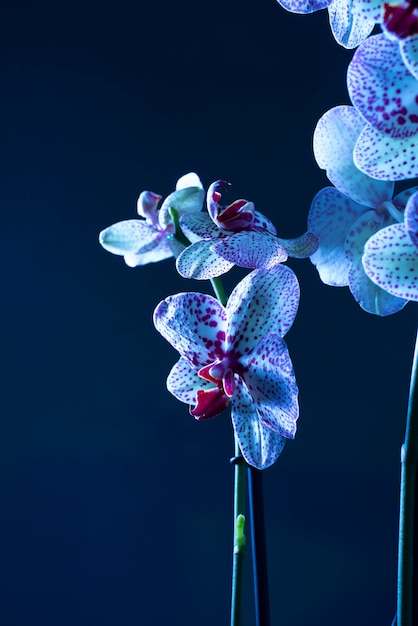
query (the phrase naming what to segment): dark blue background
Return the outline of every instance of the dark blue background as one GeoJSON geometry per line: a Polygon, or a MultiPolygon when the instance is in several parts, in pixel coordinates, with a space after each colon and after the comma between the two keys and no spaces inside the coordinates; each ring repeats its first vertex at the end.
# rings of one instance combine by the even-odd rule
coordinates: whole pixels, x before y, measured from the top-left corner
{"type": "MultiPolygon", "coordinates": [[[[196,170],[205,186],[222,177],[233,184],[231,197],[248,197],[274,222],[283,238],[303,233],[312,196],[328,182],[315,163],[310,144],[315,123],[329,107],[348,102],[344,74],[352,53],[339,48],[330,34],[325,11],[308,17],[288,14],[273,0],[217,0],[201,4],[190,0],[146,2],[124,0],[16,1],[3,8],[0,18],[1,76],[1,230],[2,276],[0,470],[0,626],[124,626],[166,624],[210,626],[229,623],[232,510],[231,429],[227,414],[201,425],[165,389],[165,378],[177,355],[152,328],[152,310],[161,299],[180,290],[209,290],[208,284],[185,281],[176,275],[171,261],[132,270],[99,247],[97,232],[114,222],[135,217],[136,198],[144,188],[167,196],[180,175],[196,170]]],[[[302,286],[300,312],[287,338],[300,388],[301,415],[296,440],[288,443],[276,465],[264,473],[273,626],[366,626],[390,623],[395,611],[399,451],[403,436],[416,317],[413,304],[392,318],[378,319],[361,311],[347,290],[323,286],[309,261],[292,261],[302,286]]],[[[253,624],[250,580],[247,576],[245,626],[253,624]]],[[[241,275],[231,271],[230,287],[241,275]]]]}

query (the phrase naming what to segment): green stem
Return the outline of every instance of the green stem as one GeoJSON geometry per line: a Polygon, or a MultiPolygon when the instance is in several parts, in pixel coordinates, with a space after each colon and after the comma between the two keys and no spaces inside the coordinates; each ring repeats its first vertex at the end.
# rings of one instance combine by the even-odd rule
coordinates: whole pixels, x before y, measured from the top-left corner
{"type": "Polygon", "coordinates": [[[417,334],[411,377],[405,440],[401,450],[401,473],[398,562],[397,611],[397,626],[413,626],[413,595],[412,591],[413,563],[414,517],[415,489],[418,454],[418,336],[417,334]]]}
{"type": "Polygon", "coordinates": [[[232,583],[231,610],[231,626],[241,626],[241,621],[242,589],[243,571],[246,543],[245,535],[244,535],[246,486],[246,464],[242,456],[236,437],[235,438],[235,451],[236,455],[232,460],[235,466],[234,491],[234,539],[233,560],[232,583]]]}
{"type": "Polygon", "coordinates": [[[222,283],[220,279],[221,278],[211,278],[210,281],[215,294],[220,303],[224,306],[226,305],[227,299],[222,283]]]}

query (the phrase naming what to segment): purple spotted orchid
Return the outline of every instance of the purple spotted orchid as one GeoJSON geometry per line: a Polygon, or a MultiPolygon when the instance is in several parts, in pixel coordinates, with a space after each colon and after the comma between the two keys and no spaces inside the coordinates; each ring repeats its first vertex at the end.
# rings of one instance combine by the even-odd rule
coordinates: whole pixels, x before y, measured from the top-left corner
{"type": "Polygon", "coordinates": [[[363,259],[364,269],[369,278],[383,289],[394,296],[410,301],[418,301],[418,192],[415,192],[408,200],[405,210],[403,222],[391,225],[381,230],[370,238],[366,244],[363,259]]]}
{"type": "Polygon", "coordinates": [[[207,213],[190,213],[181,217],[180,224],[182,231],[192,244],[185,249],[177,258],[176,265],[179,272],[183,277],[199,279],[210,279],[222,275],[235,265],[247,268],[270,268],[277,264],[287,260],[288,256],[299,258],[307,258],[317,249],[317,237],[309,232],[297,238],[291,239],[282,239],[277,237],[275,228],[269,219],[255,209],[254,204],[241,198],[226,206],[219,205],[223,193],[230,184],[219,179],[209,187],[207,195],[207,213]]]}
{"type": "Polygon", "coordinates": [[[353,103],[366,123],[354,147],[354,160],[357,167],[374,178],[390,181],[409,179],[418,176],[418,36],[410,37],[399,43],[381,34],[369,38],[358,48],[348,68],[347,80],[350,97],[353,103]]]}
{"type": "Polygon", "coordinates": [[[410,197],[416,192],[417,188],[407,189],[393,198],[394,182],[375,180],[361,172],[354,165],[352,155],[353,147],[366,122],[353,107],[341,106],[327,112],[319,121],[314,134],[314,151],[318,164],[327,171],[327,176],[335,186],[322,189],[313,200],[308,219],[308,227],[319,236],[319,247],[311,259],[316,266],[323,283],[334,286],[348,286],[355,299],[365,311],[383,316],[397,312],[405,306],[407,299],[397,294],[389,293],[367,275],[364,270],[362,259],[366,242],[381,229],[403,221],[403,210],[410,197]]]}
{"type": "Polygon", "coordinates": [[[315,12],[319,10],[327,8],[328,10],[330,26],[334,37],[339,44],[349,49],[355,48],[363,42],[373,30],[375,23],[380,20],[375,18],[375,12],[363,10],[363,0],[278,0],[279,4],[289,11],[295,13],[305,14],[315,12]]]}
{"type": "Polygon", "coordinates": [[[175,228],[170,210],[175,210],[179,216],[191,212],[201,211],[204,198],[204,191],[199,178],[195,173],[190,173],[183,176],[177,181],[176,190],[165,199],[159,209],[158,206],[162,196],[149,191],[144,191],[140,194],[137,205],[137,212],[142,219],[132,219],[119,222],[103,230],[98,237],[102,246],[111,253],[124,256],[125,261],[128,266],[133,267],[163,260],[170,257],[177,257],[185,246],[174,237],[175,228]]]}
{"type": "Polygon", "coordinates": [[[154,313],[154,322],[157,329],[180,353],[180,358],[168,376],[167,387],[175,397],[191,406],[190,412],[197,420],[205,420],[221,413],[231,404],[232,423],[243,455],[247,462],[261,470],[274,463],[282,451],[286,438],[294,438],[298,414],[297,387],[289,354],[283,337],[292,325],[299,304],[299,285],[296,277],[290,268],[280,265],[270,270],[256,270],[247,275],[234,289],[225,307],[211,296],[199,293],[181,293],[167,298],[158,305],[154,313]]]}

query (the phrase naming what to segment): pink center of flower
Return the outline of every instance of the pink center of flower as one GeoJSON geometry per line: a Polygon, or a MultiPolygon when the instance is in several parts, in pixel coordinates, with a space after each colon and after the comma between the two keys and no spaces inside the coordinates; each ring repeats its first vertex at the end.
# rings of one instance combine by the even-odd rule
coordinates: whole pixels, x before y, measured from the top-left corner
{"type": "Polygon", "coordinates": [[[219,205],[222,195],[221,191],[225,191],[230,183],[220,180],[212,184],[208,191],[207,198],[208,212],[212,219],[219,228],[223,230],[235,232],[251,228],[255,219],[255,211],[253,203],[243,199],[236,200],[230,205],[223,207],[219,205]]]}
{"type": "Polygon", "coordinates": [[[217,385],[209,390],[198,390],[196,405],[190,412],[197,420],[204,420],[215,416],[223,412],[228,406],[235,389],[235,382],[233,364],[233,360],[230,355],[225,355],[223,358],[201,368],[198,373],[200,377],[217,385]]]}
{"type": "Polygon", "coordinates": [[[387,33],[392,35],[397,38],[402,39],[413,35],[418,34],[418,0],[404,0],[400,2],[390,3],[384,3],[384,9],[383,26],[387,33]]]}

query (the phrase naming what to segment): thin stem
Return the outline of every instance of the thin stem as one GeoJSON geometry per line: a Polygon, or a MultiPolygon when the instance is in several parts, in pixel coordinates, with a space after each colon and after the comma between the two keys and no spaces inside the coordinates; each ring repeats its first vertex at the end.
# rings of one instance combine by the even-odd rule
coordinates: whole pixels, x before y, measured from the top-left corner
{"type": "Polygon", "coordinates": [[[253,575],[256,619],[256,626],[270,626],[269,594],[268,585],[267,556],[265,531],[264,510],[262,480],[262,472],[253,467],[248,467],[248,485],[252,546],[253,575]]]}
{"type": "Polygon", "coordinates": [[[397,626],[412,626],[413,622],[413,585],[413,560],[415,492],[418,452],[418,334],[417,336],[414,357],[412,368],[405,439],[401,452],[401,476],[400,499],[399,534],[398,555],[397,618],[397,626]]]}
{"type": "Polygon", "coordinates": [[[234,488],[234,539],[233,560],[232,583],[231,608],[231,626],[241,626],[241,617],[243,569],[246,543],[244,532],[245,512],[246,482],[246,464],[243,458],[236,437],[235,440],[235,457],[230,461],[235,465],[234,488]]]}

